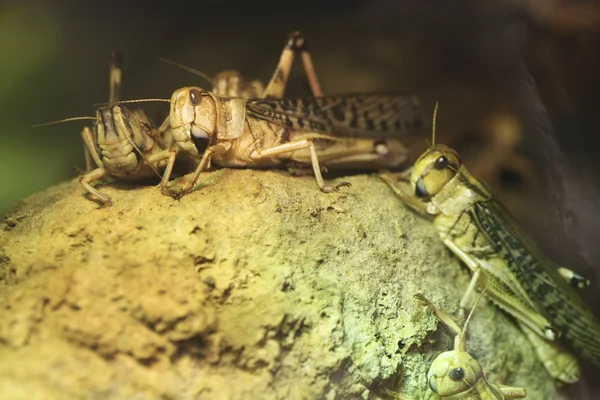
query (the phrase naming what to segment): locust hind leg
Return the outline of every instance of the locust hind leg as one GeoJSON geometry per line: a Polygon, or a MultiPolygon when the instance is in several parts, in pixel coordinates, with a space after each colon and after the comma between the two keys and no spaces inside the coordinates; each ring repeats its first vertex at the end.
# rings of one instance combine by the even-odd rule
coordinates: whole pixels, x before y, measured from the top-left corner
{"type": "Polygon", "coordinates": [[[299,150],[309,149],[311,157],[311,162],[314,174],[318,185],[321,191],[327,193],[338,191],[340,187],[348,187],[352,185],[348,182],[342,182],[335,186],[330,186],[326,185],[322,176],[321,169],[316,149],[312,140],[310,139],[303,139],[294,141],[280,145],[267,149],[257,149],[249,156],[254,159],[259,159],[267,157],[271,157],[299,150]]]}
{"type": "Polygon", "coordinates": [[[195,171],[180,178],[186,182],[186,183],[182,190],[177,191],[171,188],[167,188],[164,185],[161,190],[164,189],[163,194],[170,196],[176,199],[179,199],[192,191],[201,173],[207,169],[213,154],[215,153],[215,148],[218,146],[213,146],[206,149],[204,153],[200,162],[196,168],[195,171]]]}
{"type": "Polygon", "coordinates": [[[473,273],[473,277],[465,295],[461,301],[461,308],[466,307],[467,300],[475,289],[487,284],[487,295],[502,309],[515,318],[530,341],[534,345],[538,358],[552,377],[564,383],[573,383],[577,381],[579,376],[579,368],[575,359],[571,354],[562,349],[556,341],[559,335],[544,316],[523,301],[505,285],[501,281],[481,272],[482,268],[476,261],[463,251],[450,240],[444,240],[445,245],[466,264],[473,273]]]}
{"type": "Polygon", "coordinates": [[[505,399],[513,399],[526,398],[527,394],[526,389],[518,387],[514,387],[502,385],[497,385],[499,390],[501,391],[504,396],[505,399]]]}
{"type": "Polygon", "coordinates": [[[121,53],[113,52],[110,59],[110,73],[109,96],[109,104],[112,104],[116,102],[121,100],[121,95],[122,73],[121,66],[123,57],[121,53]]]}
{"type": "Polygon", "coordinates": [[[520,327],[534,347],[538,358],[542,363],[546,369],[553,378],[565,383],[576,383],[579,379],[580,375],[580,371],[578,363],[575,357],[557,342],[549,342],[543,339],[528,326],[520,321],[518,321],[520,327]]]}
{"type": "Polygon", "coordinates": [[[323,93],[321,89],[320,84],[315,71],[310,54],[307,50],[305,40],[298,32],[294,32],[289,39],[284,48],[277,66],[271,79],[267,85],[262,97],[265,98],[275,98],[279,99],[283,97],[293,64],[295,53],[300,51],[304,68],[314,97],[323,97],[323,93]]]}
{"type": "Polygon", "coordinates": [[[444,312],[433,305],[422,293],[417,293],[413,296],[432,312],[435,317],[457,335],[461,335],[462,329],[451,319],[449,315],[444,312]]]}
{"type": "Polygon", "coordinates": [[[410,185],[405,181],[412,171],[412,167],[410,171],[406,171],[399,173],[387,173],[379,174],[379,178],[390,187],[391,190],[409,207],[420,214],[427,215],[427,205],[422,201],[413,196],[409,195],[410,185]]]}
{"type": "Polygon", "coordinates": [[[320,83],[318,79],[310,53],[307,48],[305,40],[300,34],[299,32],[294,32],[290,40],[293,40],[293,45],[295,50],[300,52],[304,69],[312,91],[313,97],[323,97],[324,95],[321,88],[320,83]]]}
{"type": "Polygon", "coordinates": [[[81,134],[84,143],[86,158],[86,165],[88,172],[79,178],[79,182],[87,191],[98,199],[102,203],[102,207],[106,207],[111,205],[112,201],[110,197],[102,193],[93,187],[91,184],[107,175],[107,172],[101,159],[95,144],[96,140],[94,134],[90,128],[84,127],[81,134]],[[93,160],[97,167],[95,170],[92,166],[91,160],[93,160]]]}

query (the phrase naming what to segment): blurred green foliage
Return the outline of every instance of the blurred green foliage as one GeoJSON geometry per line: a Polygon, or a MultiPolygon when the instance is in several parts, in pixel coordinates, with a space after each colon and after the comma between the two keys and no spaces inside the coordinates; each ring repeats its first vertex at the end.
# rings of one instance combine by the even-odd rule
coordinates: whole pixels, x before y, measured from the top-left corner
{"type": "MultiPolygon", "coordinates": [[[[33,137],[31,128],[27,125],[35,118],[36,110],[25,106],[27,102],[27,92],[21,88],[34,85],[37,72],[50,62],[55,56],[61,32],[60,26],[51,9],[43,7],[29,7],[20,3],[0,4],[0,52],[3,56],[0,65],[0,185],[0,213],[4,214],[13,203],[24,196],[45,186],[45,182],[58,180],[65,176],[65,165],[59,162],[44,162],[43,154],[48,153],[49,148],[38,144],[44,144],[45,140],[38,141],[33,137]]],[[[67,158],[69,148],[56,146],[56,161],[67,158]]]]}

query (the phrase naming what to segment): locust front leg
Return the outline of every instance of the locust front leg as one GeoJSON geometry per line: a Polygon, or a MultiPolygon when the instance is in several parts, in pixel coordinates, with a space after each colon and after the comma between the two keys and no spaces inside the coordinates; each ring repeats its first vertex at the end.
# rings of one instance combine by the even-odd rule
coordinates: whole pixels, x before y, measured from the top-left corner
{"type": "Polygon", "coordinates": [[[178,199],[190,193],[193,189],[201,173],[206,170],[215,151],[215,145],[206,149],[204,153],[200,162],[193,173],[186,175],[182,178],[186,183],[183,189],[179,191],[175,191],[170,188],[168,192],[171,197],[178,199]]]}
{"type": "Polygon", "coordinates": [[[197,166],[193,173],[188,174],[180,178],[182,180],[186,182],[184,188],[178,191],[166,187],[175,158],[175,154],[172,154],[172,161],[170,160],[162,180],[161,183],[161,192],[165,195],[178,199],[190,193],[193,189],[201,173],[205,171],[209,167],[212,156],[216,154],[222,154],[228,151],[231,146],[231,143],[224,142],[207,148],[204,153],[199,164],[197,166]]]}
{"type": "Polygon", "coordinates": [[[88,170],[91,169],[88,161],[89,155],[98,167],[98,168],[92,170],[83,175],[79,178],[79,182],[87,191],[98,199],[102,203],[100,207],[106,207],[112,205],[112,201],[110,197],[100,192],[91,185],[94,182],[106,176],[107,172],[101,159],[95,144],[96,142],[91,128],[85,127],[82,132],[82,139],[83,139],[86,151],[86,164],[88,164],[88,170]]]}
{"type": "Polygon", "coordinates": [[[412,167],[409,170],[398,173],[385,173],[378,175],[404,203],[412,209],[422,215],[428,215],[427,209],[427,205],[423,202],[415,197],[408,194],[410,189],[410,187],[407,182],[412,172],[412,167]]]}
{"type": "Polygon", "coordinates": [[[299,150],[309,149],[311,156],[311,162],[317,183],[321,191],[327,193],[338,191],[340,187],[346,186],[348,187],[352,185],[348,182],[342,182],[335,186],[326,186],[321,173],[321,169],[318,158],[315,146],[311,139],[303,139],[272,147],[268,149],[257,149],[251,153],[250,157],[256,160],[267,157],[275,157],[282,154],[299,150]]]}

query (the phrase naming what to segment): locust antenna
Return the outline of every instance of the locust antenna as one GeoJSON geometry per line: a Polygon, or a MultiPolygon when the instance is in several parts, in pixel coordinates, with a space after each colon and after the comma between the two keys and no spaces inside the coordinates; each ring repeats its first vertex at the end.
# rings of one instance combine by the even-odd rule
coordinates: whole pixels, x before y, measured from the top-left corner
{"type": "Polygon", "coordinates": [[[213,78],[201,71],[179,63],[161,57],[157,57],[158,59],[159,60],[163,62],[174,66],[180,69],[193,74],[199,76],[204,79],[212,85],[214,85],[213,78]]]}
{"type": "Polygon", "coordinates": [[[31,126],[34,128],[46,126],[63,123],[66,122],[84,120],[94,120],[94,121],[98,118],[94,117],[91,117],[83,116],[81,117],[73,117],[55,121],[35,125],[31,126]]]}
{"type": "Polygon", "coordinates": [[[482,298],[485,292],[489,286],[489,283],[482,291],[477,299],[470,312],[466,320],[462,330],[461,334],[455,338],[455,351],[466,351],[466,333],[468,325],[475,309],[482,298]]]}
{"type": "Polygon", "coordinates": [[[117,101],[113,103],[97,103],[93,105],[94,107],[111,105],[120,104],[134,103],[151,102],[163,102],[170,103],[170,100],[166,99],[154,98],[150,98],[148,99],[127,100],[123,101],[117,101]]]}
{"type": "Polygon", "coordinates": [[[433,114],[432,129],[432,142],[431,147],[432,149],[435,145],[436,127],[437,119],[437,115],[439,104],[439,103],[440,102],[436,101],[433,114]]]}

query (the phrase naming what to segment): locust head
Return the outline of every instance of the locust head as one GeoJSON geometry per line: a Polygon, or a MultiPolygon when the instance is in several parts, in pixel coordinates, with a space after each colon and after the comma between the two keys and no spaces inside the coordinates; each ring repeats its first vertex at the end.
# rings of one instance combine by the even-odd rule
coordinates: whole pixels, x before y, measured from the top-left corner
{"type": "Polygon", "coordinates": [[[462,393],[472,388],[483,376],[483,372],[479,363],[466,351],[445,351],[437,357],[433,362],[428,373],[428,380],[431,390],[443,397],[462,393]]]}
{"type": "Polygon", "coordinates": [[[174,92],[171,98],[170,121],[170,125],[174,138],[183,149],[194,154],[202,153],[208,146],[211,138],[215,135],[216,130],[217,110],[215,99],[211,93],[199,88],[193,87],[185,87],[174,92]]]}
{"type": "Polygon", "coordinates": [[[439,192],[456,174],[461,166],[461,161],[457,153],[452,149],[444,145],[435,145],[424,153],[416,162],[414,168],[411,178],[411,186],[415,195],[422,200],[426,201],[439,192]]]}

